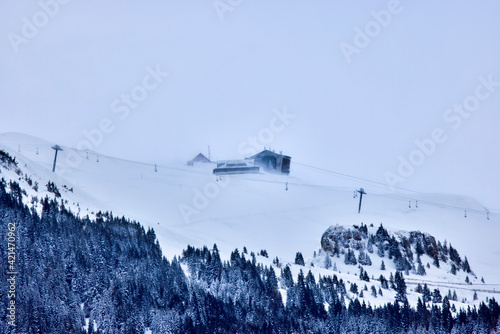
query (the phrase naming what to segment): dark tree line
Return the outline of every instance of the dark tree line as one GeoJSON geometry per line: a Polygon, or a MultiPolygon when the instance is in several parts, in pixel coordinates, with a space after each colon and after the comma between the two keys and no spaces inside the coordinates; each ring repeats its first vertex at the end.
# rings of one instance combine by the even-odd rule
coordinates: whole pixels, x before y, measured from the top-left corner
{"type": "MultiPolygon", "coordinates": [[[[499,306],[494,299],[477,307],[459,311],[453,318],[447,296],[443,298],[442,307],[427,305],[428,300],[419,300],[416,310],[410,307],[406,298],[406,288],[402,273],[398,272],[393,282],[398,292],[398,300],[381,307],[374,308],[366,304],[362,298],[350,298],[344,282],[336,276],[316,278],[312,273],[302,271],[294,278],[289,266],[284,266],[279,274],[273,268],[257,263],[255,255],[234,250],[228,261],[222,261],[217,246],[198,248],[188,246],[182,255],[169,261],[163,256],[154,231],[150,229],[146,231],[139,223],[116,217],[109,213],[98,213],[96,219],[78,218],[61,203],[45,198],[41,200],[43,210],[40,216],[19,201],[15,186],[8,187],[4,179],[0,183],[0,240],[7,241],[7,223],[16,223],[16,247],[16,333],[95,333],[91,324],[85,332],[86,321],[98,324],[97,333],[143,333],[149,327],[153,333],[417,333],[421,332],[444,333],[486,333],[495,329],[500,311],[499,306]]],[[[7,251],[4,245],[0,250],[0,333],[9,333],[7,313],[7,251]]]]}

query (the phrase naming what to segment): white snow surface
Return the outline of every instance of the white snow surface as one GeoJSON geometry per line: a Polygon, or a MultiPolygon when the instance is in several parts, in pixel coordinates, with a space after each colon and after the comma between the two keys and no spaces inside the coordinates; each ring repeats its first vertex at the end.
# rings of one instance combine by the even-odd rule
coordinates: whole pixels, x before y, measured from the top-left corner
{"type": "MultiPolygon", "coordinates": [[[[101,155],[91,151],[87,152],[65,147],[58,154],[56,173],[51,172],[55,151],[50,147],[55,144],[23,134],[9,133],[0,135],[0,148],[16,158],[21,172],[40,184],[37,193],[14,171],[0,166],[0,177],[17,180],[27,192],[26,203],[31,203],[31,197],[55,196],[45,190],[48,180],[55,182],[70,209],[81,216],[92,216],[99,211],[110,211],[116,216],[125,216],[155,230],[164,254],[168,259],[181,254],[188,244],[198,247],[217,244],[223,259],[228,259],[231,251],[244,246],[258,254],[262,248],[268,251],[269,258],[258,257],[259,261],[270,266],[277,256],[282,264],[294,262],[296,252],[301,251],[306,261],[306,267],[291,265],[295,277],[301,268],[306,274],[309,269],[317,275],[337,275],[345,281],[356,281],[359,270],[356,266],[346,266],[341,258],[331,260],[337,264],[337,271],[319,268],[321,260],[312,256],[315,251],[319,254],[321,236],[330,225],[373,224],[373,232],[382,223],[386,229],[403,233],[415,230],[429,233],[441,241],[445,240],[456,248],[462,257],[467,256],[472,269],[477,276],[472,285],[465,284],[463,272],[456,276],[449,274],[445,268],[437,269],[431,266],[426,276],[409,275],[406,279],[409,291],[415,287],[416,282],[427,282],[430,288],[440,287],[443,295],[456,289],[459,299],[466,298],[470,302],[475,289],[481,301],[488,295],[499,299],[500,281],[500,213],[492,208],[487,220],[487,209],[473,199],[464,196],[445,194],[428,194],[396,191],[384,186],[349,178],[295,163],[292,156],[291,175],[256,174],[224,176],[219,181],[212,173],[215,164],[197,164],[189,167],[183,162],[155,167],[154,163],[134,162],[101,155]],[[361,213],[357,213],[359,198],[353,198],[353,191],[361,187],[365,188],[361,213]],[[78,164],[72,163],[70,157],[80,156],[78,164]],[[479,282],[483,276],[486,284],[479,282]]],[[[372,304],[381,304],[394,299],[393,291],[384,290],[384,297],[372,298],[369,290],[364,292],[365,298],[372,304]]],[[[370,276],[380,276],[380,258],[375,254],[370,254],[374,266],[366,268],[370,276]]],[[[392,268],[392,261],[385,259],[387,279],[392,268]]],[[[414,305],[418,295],[409,293],[409,300],[414,305]]],[[[372,280],[367,285],[375,285],[378,291],[378,281],[372,280]]],[[[335,166],[320,166],[333,171],[335,166]]],[[[360,289],[365,283],[358,280],[360,289]]],[[[168,156],[168,148],[162,153],[168,156]]]]}

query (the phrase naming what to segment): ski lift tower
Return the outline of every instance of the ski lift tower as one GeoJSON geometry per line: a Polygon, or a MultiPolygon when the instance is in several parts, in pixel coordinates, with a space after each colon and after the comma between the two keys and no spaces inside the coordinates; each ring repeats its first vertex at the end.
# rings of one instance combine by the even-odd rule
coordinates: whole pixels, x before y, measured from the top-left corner
{"type": "Polygon", "coordinates": [[[52,145],[52,149],[56,150],[55,151],[55,155],[53,164],[53,168],[52,172],[55,172],[56,164],[57,159],[58,151],[63,151],[63,149],[58,145],[54,145],[53,147],[52,145]]]}
{"type": "Polygon", "coordinates": [[[361,209],[362,199],[363,195],[366,195],[366,193],[363,188],[358,189],[360,190],[355,190],[360,194],[360,198],[358,210],[358,214],[360,213],[361,209]]]}

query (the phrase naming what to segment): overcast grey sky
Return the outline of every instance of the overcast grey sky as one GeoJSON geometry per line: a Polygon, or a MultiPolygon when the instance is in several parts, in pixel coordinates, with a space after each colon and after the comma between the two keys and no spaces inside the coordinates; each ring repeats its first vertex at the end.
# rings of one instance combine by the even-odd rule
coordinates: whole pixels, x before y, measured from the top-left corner
{"type": "Polygon", "coordinates": [[[215,159],[237,158],[268,145],[292,156],[291,160],[420,191],[464,194],[477,198],[489,207],[500,208],[500,160],[498,146],[500,142],[500,39],[500,2],[493,0],[476,2],[436,1],[251,1],[241,0],[191,1],[94,1],[42,0],[38,2],[4,1],[0,4],[0,132],[22,132],[72,147],[91,148],[104,154],[148,162],[184,161],[210,146],[215,159]]]}

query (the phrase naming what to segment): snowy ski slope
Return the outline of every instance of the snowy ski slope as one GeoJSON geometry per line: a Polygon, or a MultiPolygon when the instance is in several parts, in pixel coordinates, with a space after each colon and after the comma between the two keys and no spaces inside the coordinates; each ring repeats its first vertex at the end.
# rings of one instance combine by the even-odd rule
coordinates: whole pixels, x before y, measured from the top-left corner
{"type": "MultiPolygon", "coordinates": [[[[55,196],[45,190],[48,180],[55,182],[71,210],[81,216],[94,214],[99,211],[112,211],[115,216],[123,215],[154,228],[165,256],[169,258],[180,253],[189,244],[199,247],[216,243],[223,256],[227,258],[232,250],[245,246],[256,253],[265,248],[270,258],[258,257],[264,264],[271,264],[273,258],[278,257],[281,263],[293,263],[297,250],[303,253],[307,267],[292,266],[293,272],[312,269],[317,275],[336,274],[348,281],[357,280],[358,267],[344,265],[342,257],[336,262],[337,272],[319,268],[322,260],[313,258],[313,253],[319,251],[321,234],[331,225],[373,224],[373,233],[381,223],[390,231],[409,231],[418,230],[429,233],[441,241],[445,240],[467,258],[477,276],[472,285],[465,284],[463,273],[456,276],[449,274],[445,268],[430,268],[426,276],[411,275],[406,278],[409,289],[413,289],[417,282],[427,282],[430,287],[441,287],[443,296],[450,289],[455,289],[460,297],[472,301],[473,290],[477,291],[481,301],[486,296],[500,297],[497,292],[500,288],[500,213],[492,208],[487,220],[487,209],[473,199],[460,195],[415,193],[398,189],[394,191],[382,185],[344,176],[293,161],[290,176],[262,174],[223,176],[221,180],[212,175],[213,164],[197,164],[188,167],[183,163],[156,166],[152,163],[128,161],[64,147],[58,156],[56,172],[52,173],[54,152],[50,147],[55,144],[23,134],[10,133],[0,135],[0,148],[16,158],[20,170],[40,185],[37,193],[14,171],[1,167],[0,177],[18,180],[27,191],[26,203],[30,203],[32,197],[55,196]],[[353,191],[361,187],[365,189],[361,214],[357,213],[359,198],[353,198],[353,191]],[[479,282],[482,276],[487,284],[479,282]]],[[[368,269],[369,275],[379,276],[380,259],[373,253],[373,267],[368,269]]],[[[382,298],[368,300],[375,304],[392,300],[393,296],[389,293],[382,298]]],[[[387,270],[384,274],[388,277],[393,265],[386,260],[387,270]]],[[[416,294],[409,295],[410,302],[416,302],[416,294]]]]}

